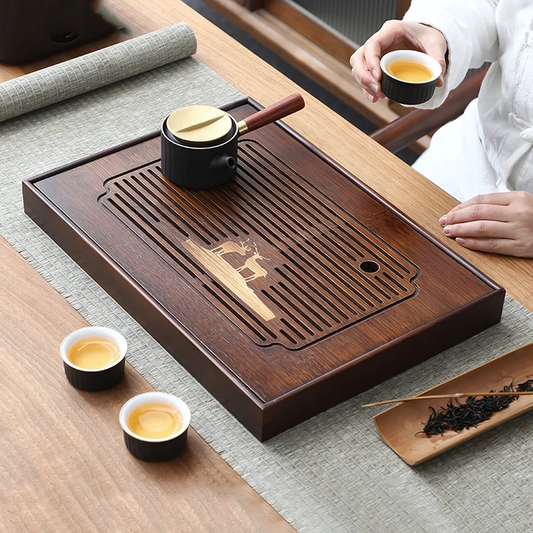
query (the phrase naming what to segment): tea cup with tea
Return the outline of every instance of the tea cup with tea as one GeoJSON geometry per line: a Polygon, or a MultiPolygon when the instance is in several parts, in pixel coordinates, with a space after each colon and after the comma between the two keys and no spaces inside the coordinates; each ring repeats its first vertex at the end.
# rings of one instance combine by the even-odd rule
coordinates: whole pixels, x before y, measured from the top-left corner
{"type": "Polygon", "coordinates": [[[63,360],[65,373],[70,383],[78,389],[89,391],[99,391],[109,389],[118,383],[124,375],[125,359],[127,348],[127,342],[123,335],[113,329],[102,327],[84,327],[70,333],[62,342],[60,346],[60,354],[63,360]]]}
{"type": "Polygon", "coordinates": [[[391,100],[402,104],[411,105],[420,104],[430,99],[434,94],[438,79],[442,73],[441,65],[432,57],[422,52],[411,50],[398,50],[385,54],[381,59],[381,67],[382,71],[381,88],[384,95],[391,100]]]}
{"type": "Polygon", "coordinates": [[[191,417],[189,408],[183,400],[171,394],[156,391],[139,394],[127,401],[123,406],[119,415],[119,421],[123,430],[125,445],[132,455],[141,460],[152,462],[170,460],[177,456],[185,447],[191,417]]]}

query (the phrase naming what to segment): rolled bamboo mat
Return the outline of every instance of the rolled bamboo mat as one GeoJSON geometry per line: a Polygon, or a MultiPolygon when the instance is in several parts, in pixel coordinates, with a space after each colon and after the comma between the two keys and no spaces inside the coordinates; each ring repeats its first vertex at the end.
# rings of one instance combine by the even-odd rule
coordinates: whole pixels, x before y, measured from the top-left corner
{"type": "Polygon", "coordinates": [[[179,23],[172,26],[140,36],[14,79],[0,84],[0,122],[47,106],[182,59],[191,56],[196,52],[197,42],[192,28],[187,23],[179,23]]]}

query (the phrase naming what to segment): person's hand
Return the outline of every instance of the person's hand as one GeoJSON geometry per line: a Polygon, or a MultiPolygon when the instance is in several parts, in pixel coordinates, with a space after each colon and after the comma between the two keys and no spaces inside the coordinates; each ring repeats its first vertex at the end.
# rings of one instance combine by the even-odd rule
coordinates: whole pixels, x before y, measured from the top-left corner
{"type": "MultiPolygon", "coordinates": [[[[407,49],[421,51],[431,56],[441,64],[443,76],[446,69],[445,55],[447,51],[447,43],[442,33],[433,27],[414,22],[402,21],[387,21],[377,33],[373,36],[351,56],[350,63],[352,67],[352,74],[361,86],[368,100],[374,103],[380,98],[385,97],[381,91],[381,75],[380,60],[383,55],[391,51],[407,49]]],[[[443,83],[442,75],[437,82],[437,87],[441,87],[443,83]]]]}
{"type": "Polygon", "coordinates": [[[529,258],[533,258],[533,195],[527,192],[515,191],[516,192],[495,193],[478,196],[467,201],[453,209],[439,220],[445,235],[456,240],[460,245],[472,250],[529,258]]]}

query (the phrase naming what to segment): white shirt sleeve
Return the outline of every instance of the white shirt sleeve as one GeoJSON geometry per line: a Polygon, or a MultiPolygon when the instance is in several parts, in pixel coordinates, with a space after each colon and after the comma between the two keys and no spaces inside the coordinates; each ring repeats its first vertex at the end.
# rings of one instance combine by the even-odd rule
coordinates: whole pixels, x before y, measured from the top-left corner
{"type": "Polygon", "coordinates": [[[458,86],[470,68],[479,68],[487,61],[492,62],[498,58],[498,35],[496,23],[496,11],[498,4],[498,0],[412,0],[411,6],[405,15],[404,20],[413,21],[429,25],[441,31],[448,42],[448,67],[444,77],[444,86],[437,89],[433,98],[419,107],[432,108],[440,106],[446,98],[451,90],[458,86]]]}

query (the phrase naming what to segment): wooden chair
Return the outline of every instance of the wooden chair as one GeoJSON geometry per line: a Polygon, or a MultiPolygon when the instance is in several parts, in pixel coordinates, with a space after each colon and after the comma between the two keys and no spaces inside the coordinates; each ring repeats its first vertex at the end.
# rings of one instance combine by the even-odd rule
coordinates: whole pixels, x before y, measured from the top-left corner
{"type": "Polygon", "coordinates": [[[451,91],[447,99],[439,108],[431,110],[416,109],[380,128],[370,135],[374,140],[392,152],[395,153],[413,143],[425,135],[432,133],[448,122],[460,116],[469,103],[478,95],[481,83],[489,67],[485,67],[466,79],[455,89],[451,91]]]}

